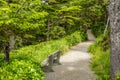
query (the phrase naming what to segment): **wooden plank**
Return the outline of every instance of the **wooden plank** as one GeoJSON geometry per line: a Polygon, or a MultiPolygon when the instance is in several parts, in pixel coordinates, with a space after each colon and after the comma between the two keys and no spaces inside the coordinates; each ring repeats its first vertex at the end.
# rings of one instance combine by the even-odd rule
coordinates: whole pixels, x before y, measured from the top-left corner
{"type": "Polygon", "coordinates": [[[50,55],[50,56],[53,55],[55,57],[62,52],[59,50],[57,51],[50,55]]]}

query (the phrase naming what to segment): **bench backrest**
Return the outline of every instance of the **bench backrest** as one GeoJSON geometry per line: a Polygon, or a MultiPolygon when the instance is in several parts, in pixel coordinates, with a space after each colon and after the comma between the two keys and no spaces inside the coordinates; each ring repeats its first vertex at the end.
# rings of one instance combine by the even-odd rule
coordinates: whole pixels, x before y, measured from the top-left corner
{"type": "Polygon", "coordinates": [[[60,58],[60,56],[62,52],[59,50],[49,55],[47,59],[44,60],[42,64],[43,66],[47,66],[52,67],[54,63],[60,64],[60,60],[59,62],[60,58]]]}

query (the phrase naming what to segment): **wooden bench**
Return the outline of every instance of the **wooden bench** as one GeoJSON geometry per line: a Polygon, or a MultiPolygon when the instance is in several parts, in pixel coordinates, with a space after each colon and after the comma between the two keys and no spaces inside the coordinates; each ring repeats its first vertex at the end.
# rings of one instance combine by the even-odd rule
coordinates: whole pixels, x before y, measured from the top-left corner
{"type": "Polygon", "coordinates": [[[62,52],[59,50],[53,53],[54,54],[49,55],[47,59],[45,59],[42,63],[42,70],[45,72],[53,72],[52,66],[56,64],[59,65],[60,65],[60,61],[58,60],[60,60],[60,56],[62,52]]]}

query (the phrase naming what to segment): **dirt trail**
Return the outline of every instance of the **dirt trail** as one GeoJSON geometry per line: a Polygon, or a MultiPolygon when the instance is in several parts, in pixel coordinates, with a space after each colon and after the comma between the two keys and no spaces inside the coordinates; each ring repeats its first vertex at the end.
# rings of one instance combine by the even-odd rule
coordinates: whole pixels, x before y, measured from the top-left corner
{"type": "Polygon", "coordinates": [[[73,46],[69,52],[63,56],[62,56],[60,60],[61,64],[61,65],[54,66],[53,68],[54,72],[52,72],[46,73],[46,79],[44,80],[95,80],[96,76],[97,75],[94,75],[89,66],[90,57],[91,57],[89,53],[87,53],[87,48],[88,50],[89,45],[93,44],[93,43],[95,39],[91,32],[91,30],[88,30],[87,32],[89,41],[81,43],[75,46],[73,46]]]}

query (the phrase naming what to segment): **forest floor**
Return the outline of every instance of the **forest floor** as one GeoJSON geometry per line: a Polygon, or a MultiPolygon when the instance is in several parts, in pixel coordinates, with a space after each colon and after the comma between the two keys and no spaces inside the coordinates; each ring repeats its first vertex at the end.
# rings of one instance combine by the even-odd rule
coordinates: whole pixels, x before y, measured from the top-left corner
{"type": "Polygon", "coordinates": [[[91,30],[89,30],[87,31],[88,37],[88,41],[84,42],[81,43],[77,45],[72,47],[69,52],[62,56],[61,55],[60,61],[61,65],[59,65],[53,66],[53,68],[54,72],[50,72],[46,73],[46,77],[45,80],[95,80],[97,76],[93,73],[90,67],[90,60],[91,56],[87,51],[89,46],[94,43],[95,38],[94,37],[91,32],[91,30]]]}

